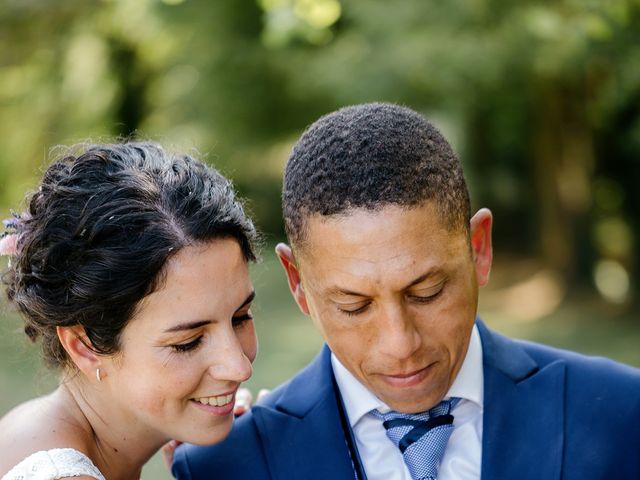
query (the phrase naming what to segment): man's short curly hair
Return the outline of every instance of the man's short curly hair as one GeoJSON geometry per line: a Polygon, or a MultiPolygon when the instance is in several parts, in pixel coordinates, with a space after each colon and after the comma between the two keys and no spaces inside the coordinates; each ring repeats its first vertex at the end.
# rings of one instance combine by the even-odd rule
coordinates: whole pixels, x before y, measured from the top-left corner
{"type": "Polygon", "coordinates": [[[468,230],[470,215],[470,200],[461,165],[456,155],[443,135],[420,114],[406,107],[383,103],[372,103],[346,107],[322,117],[308,128],[293,148],[285,169],[282,202],[286,233],[293,246],[301,247],[305,239],[305,220],[312,215],[330,216],[343,214],[358,208],[376,210],[388,205],[414,207],[429,201],[434,203],[444,224],[452,230],[468,230]]]}

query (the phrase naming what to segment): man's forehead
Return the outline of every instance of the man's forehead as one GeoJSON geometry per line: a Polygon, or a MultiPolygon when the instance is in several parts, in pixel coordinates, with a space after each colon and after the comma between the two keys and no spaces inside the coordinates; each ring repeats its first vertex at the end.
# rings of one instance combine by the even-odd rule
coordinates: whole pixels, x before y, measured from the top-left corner
{"type": "Polygon", "coordinates": [[[390,206],[377,210],[354,209],[342,215],[322,216],[318,215],[310,216],[305,228],[306,236],[303,247],[295,249],[298,262],[308,267],[312,264],[318,269],[375,270],[381,265],[387,268],[403,268],[413,270],[415,266],[423,270],[419,274],[425,273],[427,268],[436,268],[449,256],[459,254],[459,248],[466,248],[468,237],[465,231],[452,231],[440,221],[433,208],[428,205],[409,209],[396,206],[390,206]]]}
{"type": "Polygon", "coordinates": [[[352,237],[371,234],[393,226],[399,232],[424,225],[431,232],[439,229],[443,234],[456,233],[463,228],[453,229],[443,220],[436,203],[428,201],[417,205],[408,205],[386,204],[373,207],[364,207],[350,208],[334,214],[326,215],[315,212],[304,215],[303,241],[298,243],[298,250],[312,244],[334,239],[347,240],[352,237]],[[419,225],[415,225],[416,218],[424,221],[419,225]],[[337,238],[336,231],[340,234],[337,238]]]}
{"type": "Polygon", "coordinates": [[[323,294],[333,297],[364,296],[370,295],[373,289],[380,287],[390,288],[395,291],[406,291],[412,288],[424,288],[425,286],[442,283],[446,275],[445,271],[437,269],[429,269],[423,273],[417,273],[422,271],[417,269],[415,272],[401,270],[400,275],[385,275],[382,279],[378,280],[365,275],[357,277],[347,275],[336,282],[331,282],[327,285],[323,285],[323,294]]]}

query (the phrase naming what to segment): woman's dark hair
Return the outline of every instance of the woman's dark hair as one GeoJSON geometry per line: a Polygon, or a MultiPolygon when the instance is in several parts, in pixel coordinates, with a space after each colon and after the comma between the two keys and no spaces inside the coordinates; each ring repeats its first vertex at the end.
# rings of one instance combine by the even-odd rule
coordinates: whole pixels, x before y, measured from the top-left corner
{"type": "Polygon", "coordinates": [[[57,337],[56,326],[83,326],[94,350],[102,355],[118,352],[120,334],[134,313],[139,301],[158,287],[166,261],[183,247],[219,238],[237,239],[246,260],[255,260],[254,246],[256,231],[237,198],[230,182],[215,170],[186,154],[171,154],[155,143],[124,143],[72,147],[49,166],[37,191],[28,198],[28,210],[11,224],[18,230],[17,252],[3,278],[9,299],[25,317],[25,333],[33,340],[41,338],[45,362],[53,368],[68,365],[69,360],[57,337]]]}

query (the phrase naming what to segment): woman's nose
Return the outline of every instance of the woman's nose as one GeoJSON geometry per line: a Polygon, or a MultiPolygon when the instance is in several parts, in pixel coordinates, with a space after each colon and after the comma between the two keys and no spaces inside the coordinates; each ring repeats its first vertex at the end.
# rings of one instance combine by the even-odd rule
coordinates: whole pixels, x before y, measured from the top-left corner
{"type": "Polygon", "coordinates": [[[249,379],[252,374],[252,362],[245,352],[241,343],[233,330],[223,338],[214,343],[213,347],[216,351],[216,354],[212,356],[213,359],[209,368],[209,372],[215,379],[220,380],[238,382],[243,382],[249,379]]]}

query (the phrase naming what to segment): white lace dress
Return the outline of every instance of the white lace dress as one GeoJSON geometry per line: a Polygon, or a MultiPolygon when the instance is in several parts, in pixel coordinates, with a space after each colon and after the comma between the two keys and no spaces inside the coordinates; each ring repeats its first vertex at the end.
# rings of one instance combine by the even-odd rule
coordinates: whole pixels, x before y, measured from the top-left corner
{"type": "Polygon", "coordinates": [[[100,472],[86,455],[74,449],[67,448],[36,452],[31,455],[12,468],[8,473],[3,476],[1,480],[55,480],[68,477],[87,476],[95,478],[97,480],[106,480],[100,472]]]}

